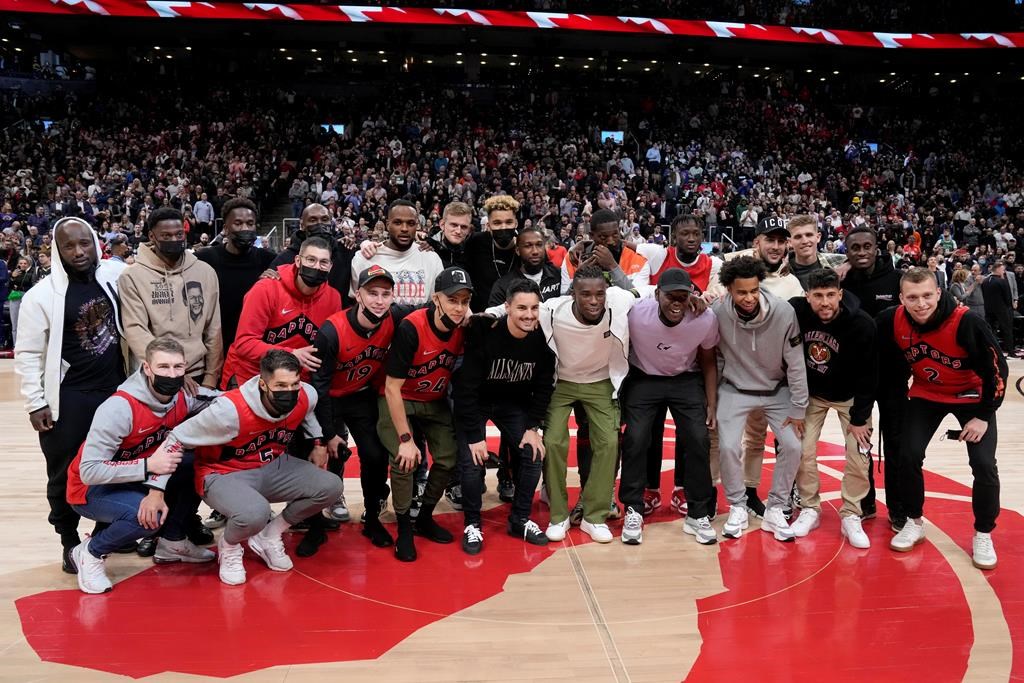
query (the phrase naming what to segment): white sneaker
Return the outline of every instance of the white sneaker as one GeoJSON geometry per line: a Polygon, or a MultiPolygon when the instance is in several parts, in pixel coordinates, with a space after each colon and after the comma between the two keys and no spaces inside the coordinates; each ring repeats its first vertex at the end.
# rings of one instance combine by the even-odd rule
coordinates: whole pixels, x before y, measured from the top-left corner
{"type": "Polygon", "coordinates": [[[638,545],[642,544],[643,538],[643,516],[632,507],[627,507],[621,537],[622,543],[629,545],[638,545]]]}
{"type": "Polygon", "coordinates": [[[925,540],[925,525],[923,521],[919,524],[908,518],[902,530],[894,536],[890,543],[890,549],[900,552],[908,552],[925,540]]]}
{"type": "Polygon", "coordinates": [[[810,508],[803,508],[797,518],[790,526],[790,528],[796,537],[805,537],[813,530],[819,527],[820,521],[820,514],[817,510],[810,508]]]}
{"type": "Polygon", "coordinates": [[[862,519],[858,516],[852,515],[843,517],[841,521],[841,533],[849,542],[852,547],[862,549],[870,548],[870,541],[863,529],[862,524],[862,519]]]}
{"type": "Polygon", "coordinates": [[[77,580],[81,591],[88,594],[100,594],[111,591],[113,586],[105,571],[105,559],[97,558],[87,551],[91,539],[87,539],[71,550],[71,558],[77,569],[77,580]]]}
{"type": "Polygon", "coordinates": [[[737,539],[742,535],[742,530],[748,528],[749,522],[749,515],[746,507],[742,505],[731,505],[728,517],[723,527],[723,535],[728,538],[737,539]]]}
{"type": "Polygon", "coordinates": [[[240,544],[232,544],[225,542],[223,535],[218,541],[218,549],[217,558],[219,566],[219,577],[222,582],[229,585],[239,585],[246,582],[246,574],[243,563],[244,547],[240,544]]]}
{"type": "Polygon", "coordinates": [[[695,536],[696,541],[700,544],[706,545],[715,544],[718,540],[716,531],[712,526],[709,517],[694,518],[687,516],[684,521],[683,529],[684,533],[695,536]]]}
{"type": "Polygon", "coordinates": [[[212,562],[216,557],[215,553],[209,549],[198,547],[186,538],[178,541],[170,541],[159,537],[154,555],[154,563],[173,563],[177,562],[194,563],[212,562]]]}
{"type": "Polygon", "coordinates": [[[991,533],[976,532],[973,539],[973,554],[972,561],[975,567],[984,570],[990,570],[995,568],[997,564],[997,557],[991,535],[991,533]]]}
{"type": "Polygon", "coordinates": [[[581,523],[580,529],[591,537],[592,540],[599,543],[607,543],[613,541],[613,535],[607,525],[603,522],[594,524],[589,522],[584,519],[581,523]]]}
{"type": "Polygon", "coordinates": [[[784,542],[793,541],[796,537],[794,532],[786,520],[782,507],[772,507],[766,509],[761,526],[762,530],[773,534],[776,540],[784,542]]]}
{"type": "Polygon", "coordinates": [[[563,541],[570,526],[570,521],[567,517],[564,521],[556,523],[551,522],[544,533],[550,541],[556,542],[563,541]]]}
{"type": "Polygon", "coordinates": [[[271,570],[283,572],[291,570],[294,566],[292,561],[285,551],[283,541],[280,535],[266,534],[267,528],[248,539],[248,545],[267,565],[271,570]]]}

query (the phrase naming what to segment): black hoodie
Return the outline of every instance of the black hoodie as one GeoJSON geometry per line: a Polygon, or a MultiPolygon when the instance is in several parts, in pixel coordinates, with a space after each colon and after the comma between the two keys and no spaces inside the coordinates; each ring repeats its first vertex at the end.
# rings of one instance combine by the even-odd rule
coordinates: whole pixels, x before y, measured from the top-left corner
{"type": "Polygon", "coordinates": [[[877,319],[879,313],[889,307],[899,304],[899,292],[901,273],[895,270],[888,255],[882,254],[877,257],[874,269],[870,274],[861,270],[851,269],[842,282],[842,288],[853,293],[860,302],[861,309],[871,317],[877,319]]]}
{"type": "Polygon", "coordinates": [[[837,317],[826,324],[816,315],[805,297],[794,297],[789,301],[796,313],[803,341],[809,391],[811,397],[833,402],[854,401],[850,411],[852,426],[864,426],[871,417],[877,380],[877,356],[875,324],[871,317],[862,310],[856,296],[845,291],[837,317]]]}
{"type": "MultiPolygon", "coordinates": [[[[956,333],[956,342],[967,351],[967,367],[975,372],[982,381],[982,391],[974,416],[985,421],[990,421],[1004,399],[1008,367],[997,340],[984,319],[976,314],[969,312],[962,317],[956,333]]],[[[942,291],[937,309],[932,318],[922,325],[916,324],[906,311],[894,307],[883,312],[876,320],[879,342],[880,377],[883,378],[879,390],[907,396],[911,369],[895,337],[894,326],[895,315],[905,315],[912,326],[921,333],[935,330],[952,314],[959,304],[948,291],[942,291]]]]}

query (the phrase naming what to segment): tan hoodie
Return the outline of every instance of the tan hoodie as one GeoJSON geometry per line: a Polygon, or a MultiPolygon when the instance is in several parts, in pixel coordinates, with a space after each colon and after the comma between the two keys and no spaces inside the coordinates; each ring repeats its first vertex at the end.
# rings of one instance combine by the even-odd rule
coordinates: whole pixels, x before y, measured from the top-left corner
{"type": "Polygon", "coordinates": [[[211,387],[218,387],[223,360],[218,278],[214,269],[186,251],[176,266],[167,267],[157,254],[152,244],[140,245],[136,261],[123,272],[118,281],[123,327],[136,367],[145,354],[145,348],[154,337],[170,336],[184,346],[188,377],[202,375],[201,384],[211,387]]]}

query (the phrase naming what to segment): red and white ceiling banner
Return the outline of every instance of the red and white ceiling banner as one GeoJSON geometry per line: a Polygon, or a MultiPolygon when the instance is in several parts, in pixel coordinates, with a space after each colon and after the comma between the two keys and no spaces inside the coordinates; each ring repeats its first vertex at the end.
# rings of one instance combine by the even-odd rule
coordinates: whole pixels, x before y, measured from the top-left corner
{"type": "Polygon", "coordinates": [[[1024,46],[1024,32],[943,34],[870,32],[712,21],[520,11],[293,4],[209,2],[192,2],[180,0],[0,0],[0,11],[65,15],[83,15],[137,18],[163,18],[296,21],[396,24],[427,26],[465,26],[582,31],[728,39],[873,48],[935,49],[1016,48],[1024,46]]]}

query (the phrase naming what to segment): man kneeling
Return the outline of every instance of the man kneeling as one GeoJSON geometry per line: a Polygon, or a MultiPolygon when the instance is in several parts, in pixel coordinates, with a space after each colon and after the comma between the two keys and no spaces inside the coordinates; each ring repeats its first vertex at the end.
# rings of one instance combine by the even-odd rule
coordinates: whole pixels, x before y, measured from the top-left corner
{"type": "Polygon", "coordinates": [[[145,349],[145,359],[139,371],[131,376],[97,410],[89,434],[68,470],[67,502],[82,516],[109,525],[73,549],[71,556],[76,567],[79,586],[83,592],[96,594],[111,591],[112,585],[104,570],[104,557],[121,546],[158,534],[155,562],[211,562],[215,557],[214,552],[195,546],[187,539],[185,526],[199,502],[193,486],[192,456],[179,449],[157,449],[170,430],[207,405],[211,396],[190,396],[182,390],[186,366],[183,347],[169,336],[152,340],[145,349]]]}
{"type": "Polygon", "coordinates": [[[229,586],[246,582],[241,541],[248,539],[248,546],[274,571],[289,571],[294,564],[285,551],[281,535],[289,527],[333,504],[342,493],[341,479],[325,470],[328,456],[320,425],[313,414],[318,396],[311,386],[300,381],[301,366],[294,354],[276,349],[267,352],[260,361],[260,374],[218,398],[208,409],[177,427],[168,436],[163,448],[196,448],[196,485],[206,503],[226,516],[228,521],[218,545],[220,579],[229,586]],[[285,451],[301,427],[315,443],[309,462],[288,455],[285,451]],[[288,502],[282,513],[272,518],[271,503],[288,502]]]}

